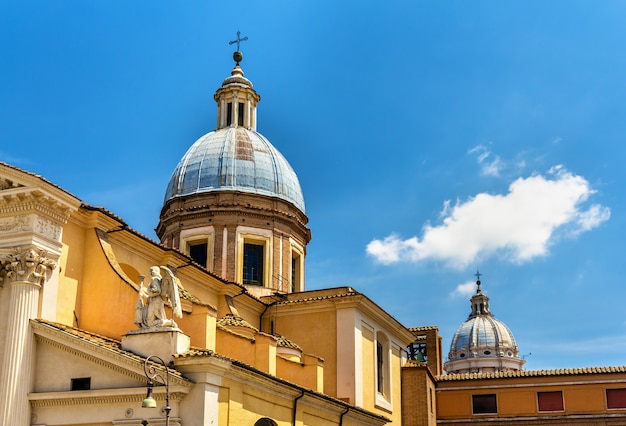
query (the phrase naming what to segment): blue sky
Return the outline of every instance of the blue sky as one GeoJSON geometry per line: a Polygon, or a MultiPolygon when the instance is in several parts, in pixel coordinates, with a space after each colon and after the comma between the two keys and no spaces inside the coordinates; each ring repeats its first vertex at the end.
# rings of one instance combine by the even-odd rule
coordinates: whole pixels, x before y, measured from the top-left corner
{"type": "Polygon", "coordinates": [[[477,267],[494,314],[511,328],[530,369],[626,364],[626,288],[623,275],[625,243],[626,77],[626,3],[603,1],[389,1],[385,2],[289,1],[48,1],[0,2],[0,130],[0,160],[43,176],[89,204],[109,209],[152,239],[167,183],[178,161],[195,140],[216,127],[213,94],[233,67],[231,41],[242,31],[243,69],[262,97],[258,112],[258,128],[286,157],[300,178],[313,237],[307,251],[307,289],[349,285],[364,293],[407,326],[438,325],[446,354],[454,331],[467,317],[477,267]]]}

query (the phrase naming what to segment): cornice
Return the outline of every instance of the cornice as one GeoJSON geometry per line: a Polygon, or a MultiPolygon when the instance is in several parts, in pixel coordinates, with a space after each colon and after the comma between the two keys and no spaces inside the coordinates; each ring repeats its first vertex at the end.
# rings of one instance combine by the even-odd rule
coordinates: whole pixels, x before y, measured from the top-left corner
{"type": "Polygon", "coordinates": [[[16,167],[0,161],[0,192],[3,196],[6,194],[25,192],[37,192],[70,208],[76,210],[80,205],[81,201],[71,193],[47,180],[39,175],[20,169],[16,167]]]}
{"type": "Polygon", "coordinates": [[[234,214],[241,217],[275,221],[287,225],[294,224],[304,229],[308,229],[305,222],[299,219],[293,214],[280,210],[255,208],[248,205],[233,204],[233,208],[215,209],[214,206],[203,206],[207,210],[199,210],[202,208],[196,206],[184,209],[181,208],[169,211],[164,215],[162,215],[159,227],[167,229],[171,225],[184,220],[191,220],[217,216],[230,216],[234,214]]]}
{"type": "MultiPolygon", "coordinates": [[[[145,397],[146,391],[146,386],[141,387],[114,389],[109,389],[78,391],[48,392],[37,392],[29,393],[29,399],[33,407],[50,407],[84,405],[104,405],[124,403],[132,403],[132,405],[140,405],[145,397]]],[[[178,389],[170,389],[170,400],[175,401],[179,401],[183,399],[187,392],[182,392],[178,389]]],[[[156,400],[165,400],[165,390],[160,386],[156,386],[153,391],[153,398],[156,400]]]]}
{"type": "MultiPolygon", "coordinates": [[[[338,288],[334,294],[330,289],[320,291],[314,290],[310,292],[310,296],[305,292],[297,294],[300,299],[295,299],[296,294],[287,295],[288,299],[284,301],[276,302],[278,307],[289,305],[289,307],[286,313],[289,316],[298,313],[319,311],[320,306],[324,306],[326,311],[336,309],[355,309],[370,318],[383,327],[386,331],[394,336],[407,345],[415,340],[415,336],[412,332],[370,299],[366,296],[349,287],[347,288],[338,288]]],[[[280,317],[280,308],[277,313],[280,317]]]]}

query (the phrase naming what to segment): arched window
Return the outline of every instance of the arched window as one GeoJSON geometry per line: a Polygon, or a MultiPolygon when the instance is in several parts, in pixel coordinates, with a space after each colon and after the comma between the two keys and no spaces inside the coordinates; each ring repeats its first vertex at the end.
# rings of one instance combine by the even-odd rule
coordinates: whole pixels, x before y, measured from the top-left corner
{"type": "Polygon", "coordinates": [[[255,422],[254,426],[277,426],[277,423],[271,419],[269,418],[261,418],[255,422]]]}

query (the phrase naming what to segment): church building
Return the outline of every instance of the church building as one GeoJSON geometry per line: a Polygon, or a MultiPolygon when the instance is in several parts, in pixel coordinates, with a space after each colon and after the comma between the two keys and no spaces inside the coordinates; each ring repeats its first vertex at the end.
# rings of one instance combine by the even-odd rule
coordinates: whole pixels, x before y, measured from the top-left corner
{"type": "Polygon", "coordinates": [[[277,149],[257,129],[257,108],[260,98],[240,66],[242,55],[236,51],[234,68],[214,94],[217,105],[216,129],[199,138],[178,163],[169,182],[156,232],[161,241],[155,242],[130,228],[122,219],[106,209],[87,205],[69,192],[36,174],[0,162],[0,331],[2,372],[0,378],[0,424],[5,425],[297,425],[366,425],[401,424],[401,369],[407,359],[405,350],[415,336],[369,298],[350,287],[305,291],[306,247],[311,238],[302,191],[296,173],[277,149]]]}
{"type": "Polygon", "coordinates": [[[610,425],[626,424],[626,367],[615,367],[526,372],[511,330],[494,317],[480,281],[471,302],[471,313],[453,337],[446,362],[443,356],[443,341],[436,326],[407,327],[352,286],[306,291],[306,254],[312,237],[298,176],[283,155],[257,129],[257,109],[261,98],[241,68],[242,53],[234,53],[235,66],[216,91],[217,114],[215,129],[195,141],[173,170],[158,219],[157,242],[141,234],[108,209],[88,205],[67,190],[37,174],[0,161],[0,425],[13,426],[230,426],[383,426],[481,425],[489,423],[610,425]]]}

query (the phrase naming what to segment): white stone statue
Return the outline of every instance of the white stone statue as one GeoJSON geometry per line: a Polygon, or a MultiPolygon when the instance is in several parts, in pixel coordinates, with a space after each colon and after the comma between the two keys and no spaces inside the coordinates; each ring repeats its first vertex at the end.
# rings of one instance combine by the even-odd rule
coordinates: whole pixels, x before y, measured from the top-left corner
{"type": "Polygon", "coordinates": [[[142,328],[148,328],[169,327],[178,328],[173,318],[167,320],[165,312],[165,300],[168,300],[172,308],[173,315],[181,318],[182,314],[178,286],[178,280],[170,269],[164,266],[152,266],[150,269],[150,283],[144,287],[144,276],[140,276],[140,286],[137,303],[134,322],[142,328]]]}

